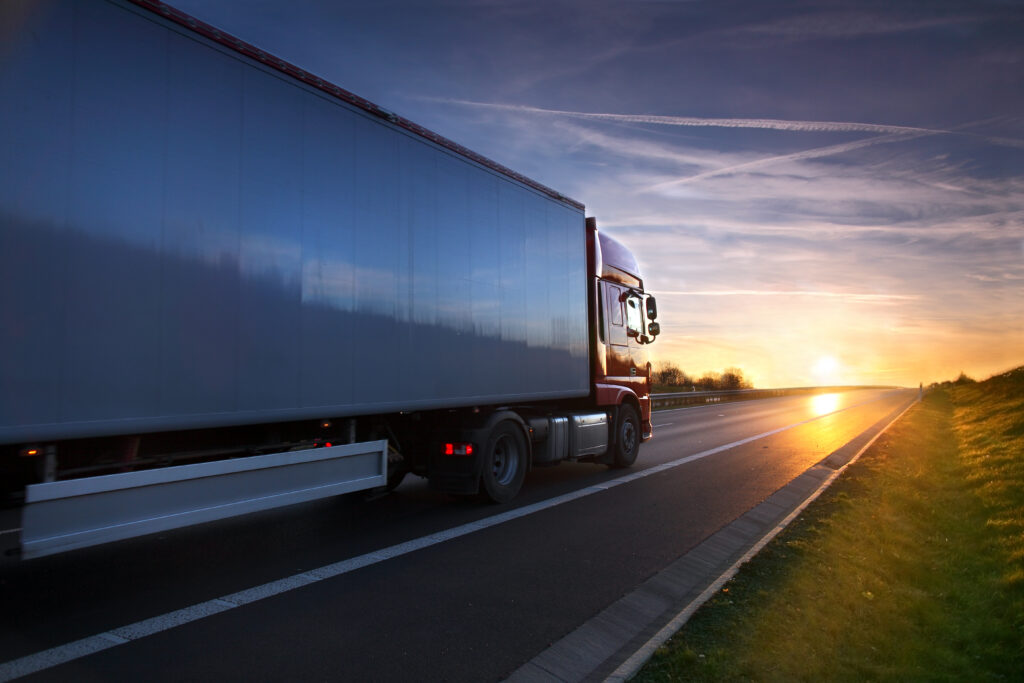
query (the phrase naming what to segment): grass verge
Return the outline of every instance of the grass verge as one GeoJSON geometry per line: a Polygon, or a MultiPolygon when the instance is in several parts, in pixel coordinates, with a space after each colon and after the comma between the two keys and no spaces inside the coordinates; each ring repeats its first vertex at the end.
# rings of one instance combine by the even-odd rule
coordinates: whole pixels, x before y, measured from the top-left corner
{"type": "Polygon", "coordinates": [[[978,384],[938,387],[893,427],[788,528],[751,561],[660,650],[636,677],[638,681],[693,680],[1019,680],[1024,670],[1024,372],[1023,368],[978,384]]]}

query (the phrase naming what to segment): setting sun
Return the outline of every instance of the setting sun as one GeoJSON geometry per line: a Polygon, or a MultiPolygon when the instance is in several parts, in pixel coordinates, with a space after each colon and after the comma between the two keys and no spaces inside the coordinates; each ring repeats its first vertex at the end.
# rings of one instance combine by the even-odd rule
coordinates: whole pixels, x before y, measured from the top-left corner
{"type": "Polygon", "coordinates": [[[820,385],[836,384],[839,378],[840,363],[834,356],[822,356],[816,362],[812,368],[812,372],[814,377],[820,385]]]}

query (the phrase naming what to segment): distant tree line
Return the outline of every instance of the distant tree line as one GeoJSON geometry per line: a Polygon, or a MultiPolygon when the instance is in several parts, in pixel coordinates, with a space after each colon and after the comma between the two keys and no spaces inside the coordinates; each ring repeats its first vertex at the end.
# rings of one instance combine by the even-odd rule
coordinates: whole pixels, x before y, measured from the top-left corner
{"type": "Polygon", "coordinates": [[[692,375],[681,369],[674,362],[661,362],[653,371],[652,378],[656,390],[668,392],[679,391],[704,391],[750,389],[754,386],[744,375],[740,368],[732,367],[726,368],[722,373],[712,372],[705,372],[699,377],[692,375]]]}
{"type": "Polygon", "coordinates": [[[929,388],[959,386],[978,383],[977,381],[966,374],[965,372],[961,371],[957,379],[952,381],[948,380],[941,382],[934,382],[929,385],[929,388]]]}

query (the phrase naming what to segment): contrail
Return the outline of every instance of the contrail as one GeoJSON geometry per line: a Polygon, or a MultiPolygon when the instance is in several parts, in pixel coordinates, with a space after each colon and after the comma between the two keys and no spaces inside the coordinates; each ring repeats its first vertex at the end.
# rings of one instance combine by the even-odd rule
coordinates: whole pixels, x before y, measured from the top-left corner
{"type": "Polygon", "coordinates": [[[657,295],[698,296],[720,297],[734,296],[774,297],[779,296],[803,296],[821,298],[846,299],[862,302],[910,301],[917,301],[920,297],[916,295],[879,294],[869,293],[850,293],[819,291],[795,290],[699,290],[669,291],[657,290],[657,295]]]}
{"type": "Polygon", "coordinates": [[[746,170],[766,165],[835,155],[875,145],[906,141],[914,138],[944,133],[942,131],[928,131],[909,134],[896,134],[884,135],[846,143],[816,148],[788,154],[773,156],[704,172],[656,184],[646,188],[646,191],[655,191],[746,170]]]}
{"type": "Polygon", "coordinates": [[[583,112],[548,109],[521,105],[485,103],[466,100],[438,98],[425,98],[436,101],[467,106],[587,119],[691,127],[710,127],[764,129],[804,132],[868,132],[903,135],[944,133],[948,131],[914,127],[851,122],[817,121],[800,121],[769,119],[713,118],[583,112]]]}
{"type": "MultiPolygon", "coordinates": [[[[647,191],[653,191],[706,179],[775,163],[815,158],[839,154],[875,145],[907,141],[920,137],[949,134],[969,135],[983,139],[991,144],[1024,148],[1024,141],[1005,138],[998,138],[969,133],[962,133],[962,129],[977,125],[982,121],[960,125],[951,130],[899,127],[900,133],[882,135],[855,141],[811,149],[793,153],[768,157],[700,173],[657,184],[646,188],[647,191]]],[[[835,124],[839,125],[872,125],[870,124],[835,124]]]]}
{"type": "Polygon", "coordinates": [[[1024,149],[1024,141],[957,132],[980,122],[963,124],[950,130],[856,122],[729,118],[718,118],[566,111],[521,105],[488,103],[450,98],[424,97],[420,99],[456,105],[552,116],[561,116],[582,119],[689,127],[705,127],[761,129],[801,132],[859,132],[876,133],[875,137],[788,154],[769,157],[700,173],[653,185],[646,190],[659,190],[775,163],[800,160],[835,155],[875,145],[906,141],[919,137],[948,134],[965,134],[980,138],[991,144],[1024,149]]]}

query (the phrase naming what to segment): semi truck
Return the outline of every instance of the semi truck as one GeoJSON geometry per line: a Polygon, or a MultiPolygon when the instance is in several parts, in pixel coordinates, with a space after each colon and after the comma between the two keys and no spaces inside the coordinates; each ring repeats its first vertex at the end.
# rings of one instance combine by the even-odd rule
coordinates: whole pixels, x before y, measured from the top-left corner
{"type": "Polygon", "coordinates": [[[0,8],[4,36],[0,56],[0,466],[7,500],[22,508],[21,553],[32,557],[282,504],[351,491],[394,488],[409,473],[426,477],[432,489],[504,503],[516,496],[529,469],[569,460],[629,467],[652,432],[648,346],[660,332],[656,303],[630,250],[598,229],[580,203],[157,0],[57,0],[46,3],[4,3],[0,8]]]}

